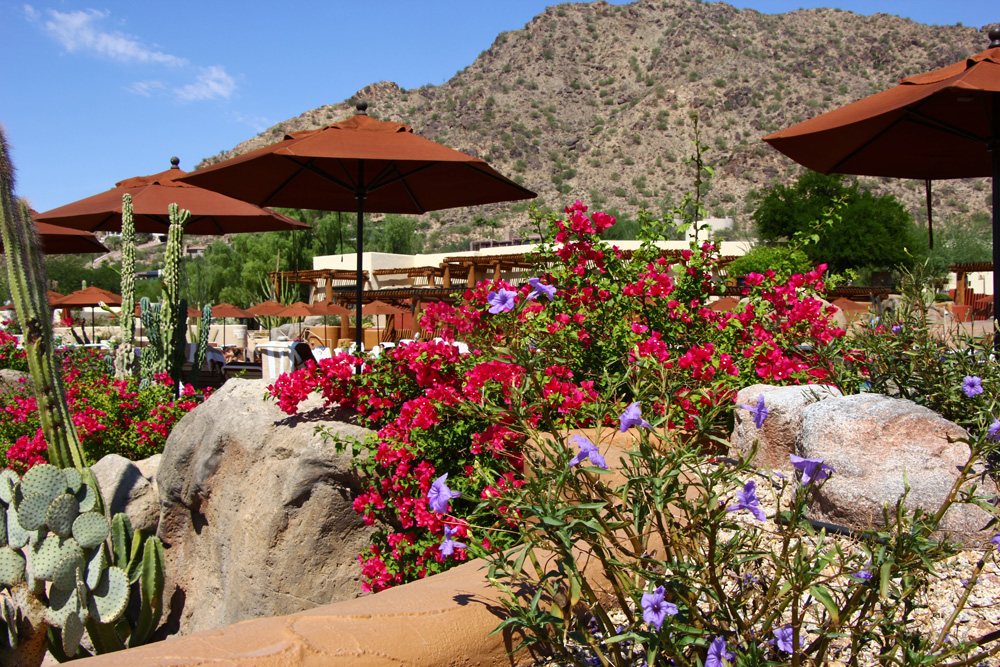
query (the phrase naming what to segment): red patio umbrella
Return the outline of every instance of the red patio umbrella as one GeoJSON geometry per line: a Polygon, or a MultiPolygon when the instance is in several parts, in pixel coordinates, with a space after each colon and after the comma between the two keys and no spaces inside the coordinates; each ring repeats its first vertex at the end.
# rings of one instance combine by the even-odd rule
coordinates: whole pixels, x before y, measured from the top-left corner
{"type": "MultiPolygon", "coordinates": [[[[921,179],[929,180],[992,176],[993,264],[1000,267],[1000,160],[1000,25],[989,31],[991,41],[987,50],[947,67],[903,79],[897,86],[767,136],[763,140],[797,162],[818,172],[921,179]]],[[[1000,316],[1000,290],[996,289],[996,275],[994,271],[994,316],[1000,316]]]]}
{"type": "MultiPolygon", "coordinates": [[[[95,286],[90,286],[50,302],[50,306],[54,308],[92,307],[104,304],[110,306],[120,306],[122,302],[120,296],[111,292],[95,286]]],[[[94,316],[92,319],[92,337],[94,336],[95,330],[94,316]]]]}
{"type": "Polygon", "coordinates": [[[250,307],[248,310],[253,317],[267,317],[276,316],[278,312],[285,308],[285,305],[276,302],[272,300],[269,300],[250,307]]]}
{"type": "MultiPolygon", "coordinates": [[[[336,211],[357,211],[356,317],[360,325],[362,293],[363,212],[418,214],[441,209],[534,198],[534,193],[501,175],[484,161],[417,136],[408,125],[373,119],[366,115],[367,103],[357,104],[358,114],[341,122],[317,129],[287,134],[282,141],[193,172],[185,177],[183,181],[264,206],[285,206],[336,211]]],[[[356,342],[361,349],[361,328],[357,326],[356,342]]]]}
{"type": "Polygon", "coordinates": [[[132,196],[136,232],[165,233],[169,228],[168,206],[174,202],[181,208],[191,211],[191,217],[185,227],[185,234],[213,235],[305,229],[309,226],[273,211],[177,180],[188,173],[178,169],[179,159],[171,158],[172,168],[154,175],[130,178],[119,182],[110,190],[45,212],[37,216],[37,221],[88,231],[116,231],[121,230],[122,196],[128,192],[132,196]]]}
{"type": "MultiPolygon", "coordinates": [[[[322,316],[339,315],[341,319],[341,337],[346,338],[350,336],[348,334],[350,310],[332,301],[321,301],[311,305],[313,314],[322,316]]],[[[326,323],[324,318],[324,337],[328,337],[328,332],[326,323]]]]}

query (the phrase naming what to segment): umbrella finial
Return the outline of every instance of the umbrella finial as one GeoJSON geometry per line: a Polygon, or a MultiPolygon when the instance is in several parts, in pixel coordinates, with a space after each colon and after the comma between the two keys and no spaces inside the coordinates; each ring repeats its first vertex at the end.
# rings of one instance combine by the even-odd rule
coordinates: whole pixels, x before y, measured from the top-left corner
{"type": "Polygon", "coordinates": [[[179,169],[179,161],[180,163],[179,157],[174,156],[170,158],[171,168],[172,169],[179,169]]]}
{"type": "Polygon", "coordinates": [[[988,35],[991,41],[988,48],[993,48],[1000,47],[1000,24],[993,26],[989,32],[988,35]]]}
{"type": "Polygon", "coordinates": [[[368,106],[367,102],[361,101],[356,104],[356,108],[359,114],[366,115],[366,113],[368,106]]]}

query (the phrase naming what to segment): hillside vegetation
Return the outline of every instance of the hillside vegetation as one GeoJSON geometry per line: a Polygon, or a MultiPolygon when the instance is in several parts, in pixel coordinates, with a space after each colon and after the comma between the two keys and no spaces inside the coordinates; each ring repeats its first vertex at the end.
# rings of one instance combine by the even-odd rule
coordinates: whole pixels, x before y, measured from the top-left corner
{"type": "MultiPolygon", "coordinates": [[[[749,194],[777,181],[788,182],[801,168],[760,141],[769,133],[892,86],[903,77],[946,65],[987,48],[985,31],[963,26],[929,26],[884,13],[866,17],[835,9],[802,10],[776,15],[691,0],[640,0],[629,5],[565,4],[550,7],[520,30],[501,33],[487,50],[443,85],[404,90],[390,82],[374,83],[343,101],[304,112],[201,164],[208,164],[280,140],[284,133],[321,126],[353,115],[355,99],[367,100],[372,117],[408,123],[419,134],[489,161],[495,167],[538,193],[543,206],[558,208],[577,198],[594,206],[633,217],[640,207],[668,211],[692,185],[685,159],[691,152],[690,113],[698,113],[705,143],[711,147],[705,158],[716,170],[707,199],[712,215],[733,215],[746,226],[752,209],[749,194]]],[[[470,238],[503,237],[526,224],[525,205],[506,204],[431,213],[425,216],[429,247],[456,245],[470,238]]],[[[935,220],[988,209],[988,189],[983,178],[935,183],[935,220]]],[[[866,178],[877,191],[895,193],[918,220],[926,221],[923,182],[866,178]]]]}

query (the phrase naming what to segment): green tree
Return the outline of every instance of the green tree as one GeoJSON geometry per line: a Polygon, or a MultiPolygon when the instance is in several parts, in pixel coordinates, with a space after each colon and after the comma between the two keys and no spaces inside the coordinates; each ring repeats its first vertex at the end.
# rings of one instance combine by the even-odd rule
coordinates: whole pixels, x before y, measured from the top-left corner
{"type": "Polygon", "coordinates": [[[810,232],[835,200],[842,198],[845,204],[839,211],[839,221],[819,231],[819,242],[805,247],[812,263],[825,262],[836,272],[851,268],[893,268],[911,266],[913,255],[926,245],[920,238],[910,216],[896,198],[890,194],[878,195],[859,187],[856,181],[848,181],[841,175],[825,175],[810,171],[805,173],[792,185],[779,184],[758,195],[757,208],[753,215],[761,239],[774,243],[789,238],[797,232],[810,232]]]}

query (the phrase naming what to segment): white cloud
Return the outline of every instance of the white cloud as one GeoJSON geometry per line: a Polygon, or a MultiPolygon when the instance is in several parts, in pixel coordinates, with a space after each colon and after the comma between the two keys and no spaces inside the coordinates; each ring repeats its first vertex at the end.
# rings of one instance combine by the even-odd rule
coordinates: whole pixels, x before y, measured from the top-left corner
{"type": "Polygon", "coordinates": [[[155,92],[163,91],[167,87],[162,81],[154,80],[146,80],[144,81],[136,81],[129,85],[126,89],[130,92],[146,97],[150,97],[155,92]]]}
{"type": "MultiPolygon", "coordinates": [[[[45,11],[50,18],[43,23],[43,29],[70,53],[88,53],[131,64],[158,64],[170,66],[183,66],[188,64],[188,60],[145,45],[136,37],[121,32],[104,30],[99,24],[111,13],[92,9],[64,12],[51,9],[45,11]]],[[[24,10],[28,21],[37,21],[40,17],[39,12],[29,5],[25,5],[24,10]]]]}
{"type": "Polygon", "coordinates": [[[178,99],[185,102],[209,99],[228,99],[236,88],[235,80],[220,66],[216,65],[202,68],[195,82],[179,88],[173,89],[178,99]]]}
{"type": "Polygon", "coordinates": [[[236,111],[233,115],[234,120],[239,123],[247,125],[252,128],[257,132],[262,132],[276,123],[263,116],[246,116],[236,111]]]}

